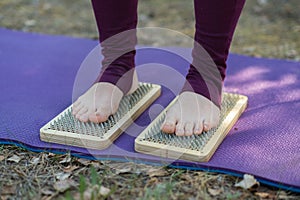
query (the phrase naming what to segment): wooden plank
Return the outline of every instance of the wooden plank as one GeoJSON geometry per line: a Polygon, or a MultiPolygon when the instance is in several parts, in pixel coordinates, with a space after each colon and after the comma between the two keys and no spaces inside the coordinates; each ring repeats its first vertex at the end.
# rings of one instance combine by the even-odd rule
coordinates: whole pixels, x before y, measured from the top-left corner
{"type": "MultiPolygon", "coordinates": [[[[51,129],[51,125],[56,121],[60,120],[67,113],[71,111],[72,105],[71,105],[40,129],[40,138],[42,141],[61,144],[81,147],[93,149],[104,149],[110,146],[116,138],[118,138],[123,131],[131,125],[137,117],[141,115],[144,111],[146,109],[160,96],[161,92],[161,86],[154,84],[140,83],[140,87],[141,86],[149,85],[150,89],[124,116],[120,118],[118,122],[113,126],[101,137],[97,136],[84,134],[80,133],[71,132],[56,130],[51,129]]],[[[98,129],[101,129],[100,125],[98,129]]]]}
{"type": "MultiPolygon", "coordinates": [[[[223,98],[223,102],[229,101],[230,104],[222,105],[223,118],[218,127],[210,132],[211,136],[206,143],[201,150],[178,147],[177,145],[166,144],[162,142],[158,143],[152,141],[146,137],[161,120],[164,115],[169,108],[176,102],[178,97],[175,98],[162,112],[135,140],[135,149],[137,152],[168,158],[175,159],[179,159],[200,162],[207,162],[212,156],[218,147],[239,118],[246,108],[248,99],[246,96],[234,94],[224,93],[223,98]],[[228,113],[225,112],[228,111],[228,113]]],[[[178,137],[185,143],[184,139],[180,136],[173,136],[178,137]]]]}

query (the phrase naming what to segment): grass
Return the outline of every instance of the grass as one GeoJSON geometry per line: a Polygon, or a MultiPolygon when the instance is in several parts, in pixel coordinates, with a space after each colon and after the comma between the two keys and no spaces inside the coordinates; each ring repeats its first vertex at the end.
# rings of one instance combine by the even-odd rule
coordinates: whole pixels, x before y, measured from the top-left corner
{"type": "MultiPolygon", "coordinates": [[[[298,0],[268,0],[264,1],[258,0],[247,1],[239,22],[233,41],[231,48],[231,52],[260,57],[268,57],[300,60],[300,42],[299,38],[300,32],[300,18],[299,14],[300,6],[298,0]]],[[[41,0],[2,0],[0,3],[0,25],[12,29],[53,34],[60,34],[69,35],[77,37],[84,37],[96,39],[98,36],[95,22],[91,6],[89,1],[71,0],[53,0],[49,1],[41,0]]],[[[193,1],[184,1],[176,0],[172,1],[162,0],[145,0],[139,2],[139,27],[161,27],[176,30],[193,37],[194,33],[193,1]]]]}
{"type": "Polygon", "coordinates": [[[173,193],[173,189],[175,185],[174,183],[167,182],[165,183],[160,183],[156,185],[153,189],[149,188],[146,189],[144,197],[141,199],[149,200],[154,199],[158,199],[167,200],[171,197],[169,196],[174,196],[173,193]]]}
{"type": "Polygon", "coordinates": [[[0,161],[0,197],[14,199],[79,199],[130,199],[134,198],[143,199],[260,199],[257,193],[267,193],[270,199],[278,199],[279,196],[285,198],[296,199],[300,196],[291,192],[279,190],[275,188],[269,187],[263,185],[252,190],[246,190],[234,187],[234,184],[240,180],[240,178],[215,173],[165,168],[147,165],[131,163],[122,163],[106,161],[92,161],[80,159],[74,157],[68,162],[61,162],[70,155],[55,155],[51,153],[33,153],[17,147],[6,145],[1,153],[4,157],[8,158],[15,154],[23,158],[18,163],[6,161],[7,159],[0,161]],[[209,190],[220,191],[216,194],[209,190]],[[38,157],[37,163],[32,161],[38,157]]]}
{"type": "MultiPolygon", "coordinates": [[[[67,162],[61,162],[69,155],[54,155],[50,153],[35,153],[10,145],[0,145],[0,156],[4,156],[0,163],[0,199],[132,199],[136,198],[141,199],[299,199],[300,195],[288,191],[284,191],[263,185],[250,191],[234,187],[235,183],[241,180],[240,178],[216,173],[165,168],[140,164],[92,161],[74,158],[67,162]],[[22,159],[17,163],[6,160],[14,154],[22,159]],[[154,170],[158,171],[155,176],[150,172],[154,170]]],[[[231,48],[231,52],[258,57],[267,57],[300,60],[300,42],[299,38],[300,32],[300,5],[298,0],[273,0],[259,1],[253,0],[247,2],[238,25],[231,48]]],[[[73,0],[0,0],[0,26],[18,30],[51,34],[59,34],[97,39],[97,33],[95,21],[89,1],[73,0]]],[[[148,27],[155,26],[178,30],[192,37],[194,32],[193,1],[169,0],[144,0],[139,3],[139,27],[148,27]]],[[[179,41],[169,41],[175,44],[179,41]]]]}

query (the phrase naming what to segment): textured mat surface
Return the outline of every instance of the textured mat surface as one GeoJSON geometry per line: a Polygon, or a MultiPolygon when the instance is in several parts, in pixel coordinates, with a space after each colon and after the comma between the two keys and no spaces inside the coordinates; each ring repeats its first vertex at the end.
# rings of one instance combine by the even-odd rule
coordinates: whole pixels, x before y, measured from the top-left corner
{"type": "MultiPolygon", "coordinates": [[[[171,69],[175,69],[181,74],[186,74],[188,67],[187,62],[174,54],[167,51],[148,48],[137,51],[137,64],[158,63],[169,68],[154,65],[138,69],[140,81],[150,81],[163,85],[162,95],[150,109],[146,110],[126,132],[116,140],[113,146],[103,151],[98,151],[41,142],[39,138],[39,129],[46,123],[72,103],[72,95],[74,82],[79,66],[88,53],[97,45],[96,41],[59,36],[51,36],[19,32],[0,29],[0,139],[1,143],[8,143],[23,144],[31,150],[48,150],[63,151],[70,150],[78,156],[93,156],[99,159],[125,159],[146,162],[161,162],[160,158],[135,153],[133,147],[134,139],[157,114],[173,99],[174,95],[171,90],[166,88],[174,87],[176,91],[181,87],[176,76],[164,76],[171,69]]],[[[173,162],[172,166],[177,167],[212,170],[239,175],[246,173],[254,174],[261,182],[300,192],[300,80],[300,63],[280,60],[264,59],[259,59],[236,55],[229,55],[228,68],[225,91],[240,93],[249,96],[249,105],[245,112],[216,152],[210,162],[203,164],[180,161],[173,162]]],[[[189,50],[180,48],[170,48],[177,54],[190,54],[189,50]]],[[[87,81],[86,85],[76,91],[85,89],[91,82],[87,81]]],[[[74,96],[79,96],[80,92],[74,96]]]]}

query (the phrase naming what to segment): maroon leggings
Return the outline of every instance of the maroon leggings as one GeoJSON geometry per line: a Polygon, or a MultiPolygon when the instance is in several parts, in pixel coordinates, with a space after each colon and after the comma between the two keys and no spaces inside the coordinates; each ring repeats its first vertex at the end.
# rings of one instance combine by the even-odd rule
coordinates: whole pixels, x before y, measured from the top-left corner
{"type": "MultiPolygon", "coordinates": [[[[193,59],[182,91],[193,91],[206,97],[219,106],[221,102],[221,93],[226,70],[226,63],[233,34],[241,12],[246,0],[194,0],[195,17],[196,21],[195,44],[192,53],[193,59]],[[210,56],[210,59],[204,56],[202,47],[210,56]],[[211,58],[213,62],[208,62],[211,58]]],[[[135,52],[134,48],[137,42],[135,29],[137,25],[137,8],[138,0],[92,0],[92,3],[98,28],[100,41],[104,58],[102,62],[103,67],[100,75],[98,81],[112,83],[118,86],[125,94],[129,91],[132,81],[133,70],[135,66],[134,60],[135,52]],[[115,37],[110,41],[110,37],[123,32],[126,31],[121,37],[115,37]],[[127,52],[127,53],[118,55],[119,52],[127,52]]]]}

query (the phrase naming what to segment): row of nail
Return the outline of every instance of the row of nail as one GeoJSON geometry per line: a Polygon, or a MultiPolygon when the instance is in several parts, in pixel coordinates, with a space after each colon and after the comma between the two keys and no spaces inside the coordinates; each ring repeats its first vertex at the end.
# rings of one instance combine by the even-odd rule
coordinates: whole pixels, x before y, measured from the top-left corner
{"type": "Polygon", "coordinates": [[[142,139],[144,141],[150,142],[158,144],[166,145],[188,149],[200,151],[205,145],[212,136],[216,130],[212,130],[208,132],[204,132],[200,135],[184,136],[178,136],[174,134],[168,134],[161,131],[161,125],[163,122],[166,115],[166,113],[165,113],[160,116],[160,117],[156,122],[156,123],[152,125],[142,139]]]}
{"type": "Polygon", "coordinates": [[[152,87],[152,84],[140,84],[139,88],[132,94],[124,97],[123,98],[120,103],[118,111],[113,115],[109,116],[109,118],[106,122],[98,123],[86,122],[82,122],[75,118],[72,114],[72,108],[63,113],[59,118],[50,123],[50,129],[55,130],[76,133],[80,134],[91,135],[101,137],[111,129],[129,110],[134,107],[139,100],[143,98],[152,87]]]}
{"type": "Polygon", "coordinates": [[[142,99],[149,91],[152,87],[151,85],[147,84],[141,84],[137,90],[133,93],[130,95],[126,96],[125,95],[121,101],[117,112],[114,116],[116,118],[115,121],[118,121],[142,99]]]}
{"type": "Polygon", "coordinates": [[[72,112],[71,109],[67,111],[61,116],[56,120],[53,121],[50,125],[50,129],[55,130],[69,132],[81,134],[99,136],[97,137],[102,137],[104,133],[108,130],[109,126],[109,124],[101,123],[97,124],[89,122],[84,123],[74,118],[74,117],[71,112],[72,112]]]}

